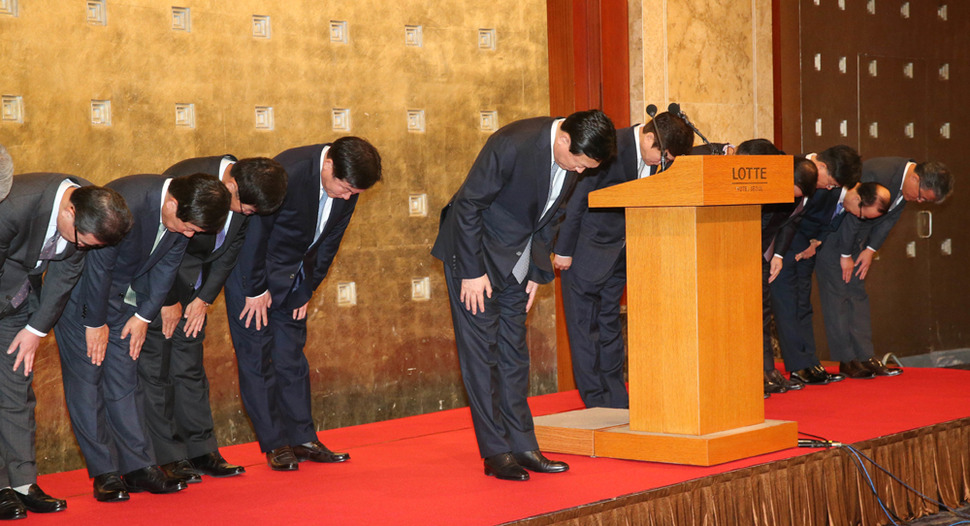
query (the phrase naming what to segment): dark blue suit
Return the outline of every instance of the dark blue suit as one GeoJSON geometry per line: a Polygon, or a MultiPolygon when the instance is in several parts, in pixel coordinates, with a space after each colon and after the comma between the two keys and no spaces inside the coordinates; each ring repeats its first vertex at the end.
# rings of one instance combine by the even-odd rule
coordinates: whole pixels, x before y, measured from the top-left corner
{"type": "Polygon", "coordinates": [[[815,257],[795,261],[795,255],[809,247],[811,239],[822,241],[840,225],[847,214],[843,211],[835,214],[843,188],[836,188],[831,190],[817,190],[809,201],[790,246],[784,255],[783,267],[779,275],[770,285],[771,302],[786,370],[790,372],[820,365],[816,353],[812,321],[813,309],[811,301],[812,276],[815,264],[815,257]]]}
{"type": "Polygon", "coordinates": [[[555,119],[544,117],[518,121],[501,128],[488,139],[462,185],[441,213],[438,234],[431,255],[443,261],[462,376],[468,396],[475,431],[481,456],[486,457],[508,452],[519,453],[538,449],[531,413],[527,403],[529,353],[526,343],[526,282],[546,283],[555,278],[549,257],[558,208],[575,184],[576,172],[566,172],[562,189],[547,212],[543,213],[550,192],[552,160],[551,130],[555,119]],[[484,310],[472,315],[460,301],[461,280],[477,278],[486,274],[492,285],[491,299],[486,296],[484,310]],[[520,284],[512,274],[516,263],[531,241],[528,275],[520,284]]]}
{"type": "Polygon", "coordinates": [[[770,324],[772,317],[771,296],[769,279],[770,275],[770,262],[777,255],[783,258],[790,245],[799,225],[807,203],[805,198],[796,198],[793,203],[773,204],[762,205],[762,254],[763,328],[763,345],[764,371],[769,372],[775,369],[773,350],[771,343],[770,324]]]}
{"type": "Polygon", "coordinates": [[[158,313],[172,284],[188,240],[184,235],[166,230],[154,251],[153,247],[160,224],[160,208],[165,177],[158,175],[133,175],[110,182],[106,186],[119,192],[125,199],[134,219],[133,228],[118,245],[93,251],[87,256],[84,271],[55,330],[60,352],[66,400],[75,434],[92,477],[111,472],[126,473],[156,464],[155,458],[144,432],[135,397],[137,378],[136,363],[129,355],[129,341],[121,339],[120,333],[129,319],[136,314],[147,321],[153,319],[158,313]],[[104,361],[100,367],[92,364],[86,353],[85,327],[100,327],[107,323],[110,333],[104,361]],[[125,302],[125,296],[129,286],[135,293],[134,305],[125,302]]]}
{"type": "MultiPolygon", "coordinates": [[[[139,389],[147,427],[159,465],[205,455],[218,449],[209,399],[209,385],[203,362],[205,324],[195,337],[185,335],[185,317],[178,322],[172,338],[166,339],[162,331],[162,321],[159,315],[151,323],[138,361],[139,389]]],[[[166,306],[181,304],[183,309],[196,298],[210,304],[215,301],[235,264],[243,243],[249,217],[238,213],[230,213],[229,225],[223,243],[216,248],[217,233],[198,233],[189,241],[175,280],[165,302],[166,306]],[[194,288],[201,276],[201,286],[194,288]]],[[[199,172],[221,178],[220,168],[224,160],[236,162],[233,156],[214,156],[184,160],[167,169],[163,175],[182,178],[199,172]]]]}
{"type": "Polygon", "coordinates": [[[280,209],[274,214],[252,218],[238,261],[226,284],[225,293],[230,330],[237,357],[242,399],[263,452],[267,452],[285,446],[294,446],[317,439],[310,401],[309,366],[303,350],[306,343],[306,319],[294,320],[291,313],[306,304],[326,276],[354,211],[358,196],[354,195],[347,200],[333,199],[331,212],[321,235],[313,242],[317,226],[321,183],[321,152],[327,143],[287,150],[276,157],[288,174],[287,195],[280,209]],[[257,332],[254,321],[247,329],[239,316],[245,306],[245,298],[258,296],[268,290],[272,298],[268,325],[257,332]]]}
{"type": "MultiPolygon", "coordinates": [[[[639,130],[636,126],[617,131],[617,158],[604,170],[584,174],[566,205],[566,213],[556,241],[554,253],[561,256],[573,257],[570,268],[561,272],[563,304],[569,339],[574,377],[581,397],[587,407],[627,408],[630,404],[624,376],[626,354],[620,317],[620,302],[626,283],[625,230],[625,209],[588,209],[588,195],[591,191],[638,179],[638,157],[636,136],[639,130]]],[[[650,175],[658,168],[651,165],[650,175]]]]}

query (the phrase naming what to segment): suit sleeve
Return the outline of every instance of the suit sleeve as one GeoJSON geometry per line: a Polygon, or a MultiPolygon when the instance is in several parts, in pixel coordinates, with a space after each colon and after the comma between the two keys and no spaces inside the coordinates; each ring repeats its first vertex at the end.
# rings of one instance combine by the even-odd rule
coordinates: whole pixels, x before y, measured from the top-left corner
{"type": "Polygon", "coordinates": [[[158,315],[173,284],[189,239],[179,234],[171,234],[179,236],[176,243],[144,276],[147,287],[147,294],[139,294],[136,301],[137,305],[136,310],[137,315],[145,320],[153,320],[158,315]]]}
{"type": "Polygon", "coordinates": [[[85,252],[76,251],[73,255],[63,260],[50,262],[43,279],[43,285],[41,289],[39,306],[35,312],[31,313],[28,323],[29,326],[42,333],[48,333],[60,317],[67,303],[73,289],[79,279],[84,266],[85,252]]]}
{"type": "Polygon", "coordinates": [[[275,225],[277,213],[264,216],[257,216],[250,218],[243,244],[236,265],[243,284],[243,294],[248,297],[254,297],[259,296],[268,290],[268,280],[266,274],[266,256],[269,239],[275,225]]]}
{"type": "Polygon", "coordinates": [[[875,250],[879,250],[886,239],[889,233],[898,221],[904,208],[903,202],[885,215],[879,218],[873,220],[873,224],[868,238],[865,242],[865,246],[871,247],[875,250]]]}
{"type": "Polygon", "coordinates": [[[783,258],[785,254],[791,246],[794,237],[801,222],[802,214],[799,214],[784,223],[775,235],[774,240],[774,251],[773,256],[776,255],[783,258]]]}
{"type": "Polygon", "coordinates": [[[565,214],[556,237],[553,252],[558,255],[572,257],[575,253],[581,229],[583,219],[588,211],[588,194],[596,188],[596,183],[602,175],[596,174],[591,174],[582,178],[577,184],[572,194],[567,201],[565,207],[565,214]]]}
{"type": "Polygon", "coordinates": [[[86,257],[86,264],[88,268],[81,281],[82,293],[80,297],[85,305],[82,315],[82,323],[87,327],[102,327],[106,322],[110,287],[114,270],[118,255],[119,244],[91,251],[86,257]]]}
{"type": "Polygon", "coordinates": [[[245,220],[225,251],[216,260],[211,262],[209,271],[198,292],[198,297],[203,301],[210,304],[214,302],[235,265],[245,242],[247,232],[250,221],[245,220]]]}
{"type": "Polygon", "coordinates": [[[353,214],[354,208],[349,208],[320,243],[317,249],[316,262],[311,279],[306,280],[299,290],[294,292],[298,297],[293,300],[295,304],[302,305],[309,301],[313,293],[320,285],[326,276],[337,252],[343,236],[353,214]]]}
{"type": "Polygon", "coordinates": [[[483,212],[496,198],[510,177],[514,166],[515,148],[503,137],[493,135],[486,144],[473,165],[463,185],[456,194],[449,214],[454,215],[457,229],[456,242],[457,267],[456,277],[464,279],[477,278],[486,274],[483,250],[483,212]]]}

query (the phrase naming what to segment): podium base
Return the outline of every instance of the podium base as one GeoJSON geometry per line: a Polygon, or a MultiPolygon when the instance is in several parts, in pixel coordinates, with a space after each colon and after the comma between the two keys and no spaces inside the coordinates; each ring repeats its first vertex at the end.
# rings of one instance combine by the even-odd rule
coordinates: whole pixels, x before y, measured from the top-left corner
{"type": "Polygon", "coordinates": [[[534,419],[536,436],[542,451],[623,459],[703,466],[710,466],[790,448],[797,446],[797,423],[791,421],[767,420],[762,423],[704,435],[689,435],[642,432],[629,429],[629,411],[625,409],[593,408],[538,417],[534,419]]]}

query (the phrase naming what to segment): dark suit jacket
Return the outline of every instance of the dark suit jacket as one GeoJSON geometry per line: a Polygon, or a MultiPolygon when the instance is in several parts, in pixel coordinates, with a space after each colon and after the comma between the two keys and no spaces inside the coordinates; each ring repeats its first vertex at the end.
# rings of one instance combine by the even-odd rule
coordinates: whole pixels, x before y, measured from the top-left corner
{"type": "Polygon", "coordinates": [[[762,204],[762,254],[767,251],[774,242],[773,254],[783,256],[790,246],[806,209],[807,203],[795,214],[799,204],[804,198],[797,198],[791,203],[762,204]]]}
{"type": "MultiPolygon", "coordinates": [[[[874,219],[863,221],[853,216],[846,219],[839,230],[838,240],[840,253],[850,255],[868,246],[878,250],[901,215],[906,204],[906,200],[902,199],[897,206],[884,215],[874,219]]],[[[863,164],[861,182],[875,182],[887,188],[891,194],[890,205],[894,204],[901,193],[901,187],[904,173],[907,163],[915,161],[904,157],[883,157],[865,160],[863,164]]]]}
{"type": "MultiPolygon", "coordinates": [[[[197,233],[189,241],[174,283],[166,299],[165,305],[173,305],[179,303],[186,305],[197,296],[207,303],[213,303],[221,290],[234,266],[244,243],[249,217],[243,214],[230,212],[229,227],[223,244],[215,249],[217,233],[197,233]],[[202,282],[198,291],[194,288],[201,271],[202,282]]],[[[230,155],[195,158],[181,161],[163,172],[164,176],[179,177],[200,173],[212,175],[221,179],[220,166],[225,157],[234,162],[236,158],[230,155]]]]}
{"type": "Polygon", "coordinates": [[[253,217],[250,222],[244,245],[237,263],[246,296],[255,297],[268,290],[272,296],[273,306],[288,309],[301,307],[309,301],[314,291],[326,276],[354,211],[359,196],[355,194],[349,200],[333,199],[332,209],[324,229],[317,241],[313,242],[318,220],[321,173],[320,155],[327,143],[295,148],[283,152],[275,157],[288,174],[287,195],[281,207],[275,214],[253,217]],[[292,290],[302,263],[305,277],[296,289],[292,290]]]}
{"type": "Polygon", "coordinates": [[[797,230],[789,248],[797,253],[807,248],[811,239],[822,241],[832,232],[834,232],[849,214],[844,212],[836,216],[834,215],[843,188],[834,188],[830,190],[818,189],[809,201],[806,206],[797,230]]]}
{"type": "Polygon", "coordinates": [[[577,173],[567,171],[561,192],[546,214],[542,213],[549,196],[552,161],[551,128],[555,119],[548,117],[539,117],[514,122],[500,129],[489,138],[470,170],[464,182],[440,215],[439,232],[431,253],[451,267],[456,278],[467,279],[476,278],[487,274],[493,285],[506,283],[520,255],[532,237],[531,262],[527,279],[540,283],[550,282],[555,277],[550,260],[551,243],[561,204],[575,185],[577,173]]]}
{"type": "Polygon", "coordinates": [[[44,265],[37,267],[40,252],[47,237],[46,233],[52,211],[56,205],[54,201],[59,186],[66,178],[84,187],[92,183],[78,177],[54,173],[33,173],[14,176],[10,193],[0,204],[0,295],[4,302],[0,316],[4,316],[15,309],[9,303],[29,277],[32,284],[31,298],[25,301],[24,305],[32,305],[28,325],[40,332],[49,332],[62,312],[71,292],[79,277],[84,263],[84,252],[76,251],[74,243],[68,243],[66,249],[44,265]]]}
{"type": "Polygon", "coordinates": [[[106,185],[120,193],[126,201],[134,220],[132,229],[118,245],[91,251],[80,281],[72,296],[80,311],[75,314],[86,327],[98,327],[106,323],[121,324],[136,313],[145,320],[152,320],[157,316],[171,287],[189,239],[181,234],[165,231],[156,249],[152,249],[160,223],[160,209],[163,183],[167,178],[160,175],[143,174],[129,176],[114,180],[106,185]],[[129,286],[136,292],[136,307],[124,303],[124,298],[129,286]]]}
{"type": "MultiPolygon", "coordinates": [[[[555,244],[554,254],[573,257],[570,270],[581,273],[586,280],[598,281],[612,268],[620,256],[625,245],[625,210],[621,208],[588,208],[588,194],[592,191],[637,179],[637,146],[635,136],[636,126],[617,130],[617,158],[605,168],[584,173],[565,206],[565,216],[559,228],[559,234],[555,244]]],[[[658,167],[650,167],[652,174],[658,167]]]]}

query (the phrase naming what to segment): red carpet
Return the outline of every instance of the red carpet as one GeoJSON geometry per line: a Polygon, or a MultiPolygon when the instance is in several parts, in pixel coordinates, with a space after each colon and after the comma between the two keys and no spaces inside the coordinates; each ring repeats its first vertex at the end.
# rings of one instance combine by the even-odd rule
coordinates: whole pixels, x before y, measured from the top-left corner
{"type": "MultiPolygon", "coordinates": [[[[332,449],[351,452],[352,461],[335,465],[303,463],[298,473],[271,472],[254,443],[221,449],[228,461],[247,465],[247,474],[229,479],[205,479],[174,495],[133,494],[130,502],[114,504],[97,503],[91,495],[91,483],[83,470],[42,476],[39,483],[49,494],[68,499],[68,511],[51,515],[29,514],[30,524],[70,524],[131,525],[168,523],[171,519],[197,524],[498,524],[814,451],[810,449],[793,449],[709,468],[702,468],[566,455],[551,455],[571,463],[569,473],[554,475],[533,474],[529,483],[501,481],[483,475],[467,408],[322,432],[319,438],[332,449]]],[[[765,401],[766,418],[798,421],[800,430],[847,444],[970,416],[970,371],[908,368],[901,377],[854,380],[774,396],[765,401]]],[[[530,402],[536,415],[582,408],[577,392],[573,391],[531,398],[530,402]]]]}

